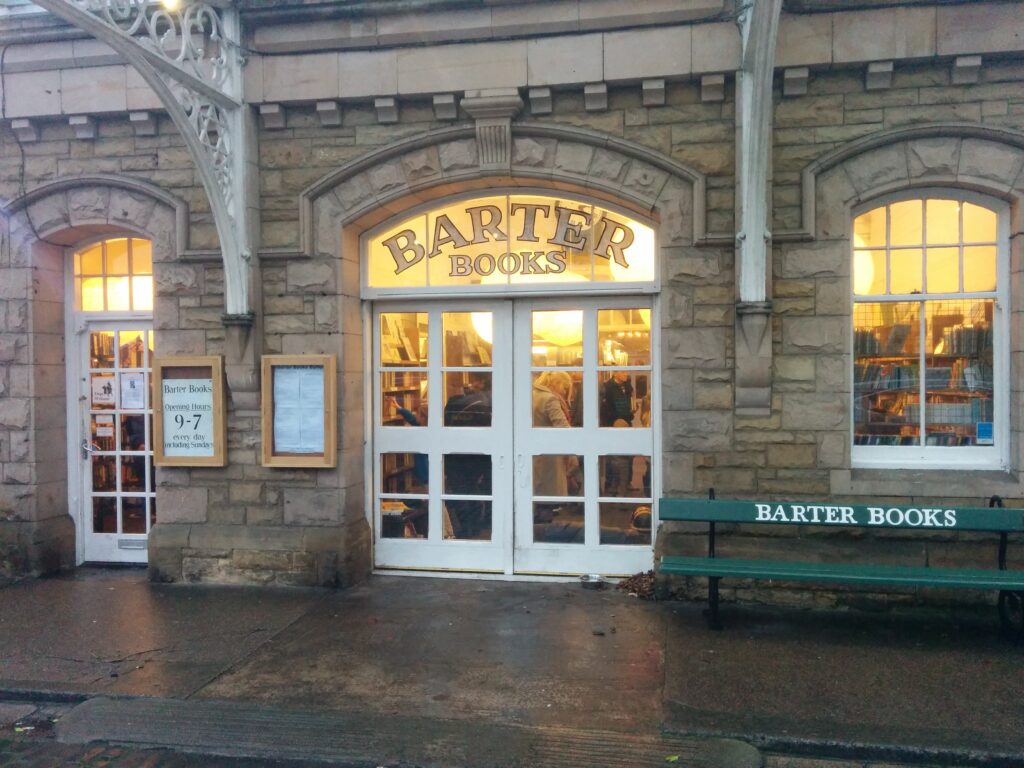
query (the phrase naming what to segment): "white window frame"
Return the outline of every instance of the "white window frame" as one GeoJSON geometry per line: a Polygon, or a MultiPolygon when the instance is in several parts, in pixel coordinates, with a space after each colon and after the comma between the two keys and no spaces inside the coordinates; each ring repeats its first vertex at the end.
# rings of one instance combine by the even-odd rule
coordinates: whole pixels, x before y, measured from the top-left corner
{"type": "Polygon", "coordinates": [[[904,469],[1004,470],[1009,467],[1011,437],[1009,424],[1010,376],[1009,372],[1010,344],[1009,205],[1003,200],[957,188],[917,188],[875,198],[852,209],[850,217],[851,236],[849,247],[851,315],[857,303],[908,302],[924,302],[970,298],[994,298],[993,325],[993,418],[994,446],[868,446],[854,444],[856,425],[854,419],[856,396],[854,388],[855,360],[853,341],[854,327],[850,322],[849,348],[850,352],[847,378],[850,394],[850,426],[851,464],[852,468],[904,469]],[[854,220],[862,214],[880,207],[905,200],[945,199],[971,203],[987,208],[997,214],[997,243],[996,292],[880,295],[855,295],[852,280],[854,249],[852,233],[854,220]]]}

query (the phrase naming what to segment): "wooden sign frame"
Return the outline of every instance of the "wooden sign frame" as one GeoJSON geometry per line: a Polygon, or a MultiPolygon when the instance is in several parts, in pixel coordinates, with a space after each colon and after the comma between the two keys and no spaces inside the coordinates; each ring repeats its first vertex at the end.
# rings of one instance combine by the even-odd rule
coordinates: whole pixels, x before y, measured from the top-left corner
{"type": "Polygon", "coordinates": [[[152,376],[154,464],[158,466],[201,467],[221,467],[226,465],[226,418],[223,363],[222,356],[213,355],[209,356],[166,356],[154,358],[152,376]],[[166,455],[164,441],[164,380],[172,381],[176,378],[208,378],[195,369],[208,369],[212,385],[212,427],[213,451],[211,455],[192,456],[188,455],[166,455]],[[190,376],[167,376],[168,372],[177,369],[186,369],[190,376]]]}
{"type": "Polygon", "coordinates": [[[337,390],[336,355],[309,354],[305,355],[263,355],[261,362],[261,408],[262,464],[268,467],[311,468],[330,468],[336,466],[337,448],[336,416],[337,412],[337,390]],[[323,373],[322,434],[322,450],[317,452],[283,451],[276,450],[275,420],[276,410],[279,404],[275,400],[275,376],[279,369],[320,367],[323,373]]]}

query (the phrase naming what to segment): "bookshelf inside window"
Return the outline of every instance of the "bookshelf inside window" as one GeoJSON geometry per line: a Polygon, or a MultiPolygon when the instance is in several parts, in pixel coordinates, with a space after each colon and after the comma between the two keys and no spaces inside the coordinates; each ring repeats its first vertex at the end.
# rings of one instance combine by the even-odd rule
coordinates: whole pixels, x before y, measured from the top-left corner
{"type": "Polygon", "coordinates": [[[993,322],[994,300],[988,298],[899,302],[857,302],[854,313],[854,445],[917,446],[976,446],[993,444],[993,322]]]}

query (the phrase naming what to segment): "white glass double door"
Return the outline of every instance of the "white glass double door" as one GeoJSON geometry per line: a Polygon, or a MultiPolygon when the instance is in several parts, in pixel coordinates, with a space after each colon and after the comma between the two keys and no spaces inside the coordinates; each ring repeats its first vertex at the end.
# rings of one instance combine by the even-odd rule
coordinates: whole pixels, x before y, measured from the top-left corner
{"type": "Polygon", "coordinates": [[[424,303],[379,305],[373,313],[375,566],[385,568],[545,574],[627,574],[652,567],[653,374],[650,300],[645,297],[627,298],[424,303]]]}

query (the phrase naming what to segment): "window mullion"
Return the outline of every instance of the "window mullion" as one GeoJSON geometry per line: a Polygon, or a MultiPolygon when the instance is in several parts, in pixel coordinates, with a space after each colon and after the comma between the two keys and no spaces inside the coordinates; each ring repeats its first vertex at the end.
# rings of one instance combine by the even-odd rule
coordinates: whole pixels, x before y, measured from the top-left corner
{"type": "Polygon", "coordinates": [[[926,302],[921,301],[919,307],[919,446],[926,446],[926,392],[927,372],[925,366],[926,359],[925,354],[925,341],[927,329],[926,312],[926,302]]]}

